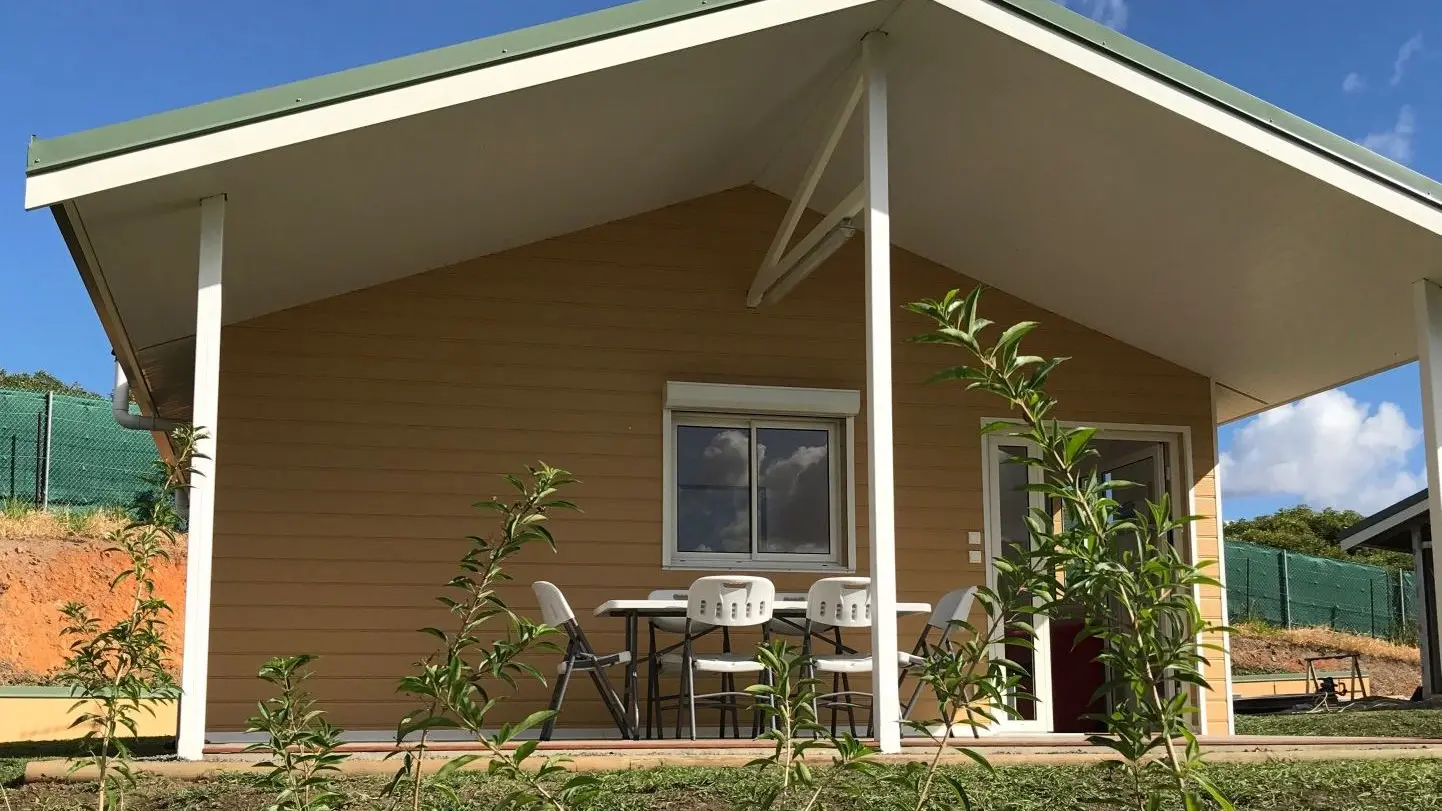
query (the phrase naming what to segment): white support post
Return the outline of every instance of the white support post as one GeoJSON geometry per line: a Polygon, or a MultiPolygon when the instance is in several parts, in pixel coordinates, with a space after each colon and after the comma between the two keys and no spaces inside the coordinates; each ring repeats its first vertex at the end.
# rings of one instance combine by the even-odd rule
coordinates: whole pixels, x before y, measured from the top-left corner
{"type": "MultiPolygon", "coordinates": [[[[1419,374],[1421,387],[1425,458],[1428,481],[1428,510],[1432,517],[1442,516],[1442,438],[1438,438],[1439,410],[1442,406],[1442,288],[1426,278],[1413,283],[1415,318],[1418,340],[1419,374]]],[[[1434,650],[1442,643],[1442,623],[1433,615],[1427,625],[1431,633],[1428,647],[1434,650]]],[[[1442,573],[1442,567],[1436,557],[1439,546],[1434,540],[1426,554],[1433,555],[1433,572],[1442,573]]],[[[1434,605],[1442,607],[1442,576],[1434,581],[1434,605]]],[[[1424,601],[1419,604],[1419,609],[1426,610],[1424,601]]]]}
{"type": "Polygon", "coordinates": [[[197,441],[191,476],[182,669],[177,755],[184,760],[202,760],[205,737],[216,473],[216,452],[222,308],[222,268],[226,198],[223,194],[201,199],[192,423],[205,437],[197,441]]]}
{"type": "Polygon", "coordinates": [[[889,183],[886,64],[884,59],[885,33],[871,32],[862,41],[864,79],[865,246],[868,491],[870,539],[870,573],[872,588],[872,646],[875,737],[882,753],[899,753],[901,749],[896,582],[892,366],[889,183]]]}

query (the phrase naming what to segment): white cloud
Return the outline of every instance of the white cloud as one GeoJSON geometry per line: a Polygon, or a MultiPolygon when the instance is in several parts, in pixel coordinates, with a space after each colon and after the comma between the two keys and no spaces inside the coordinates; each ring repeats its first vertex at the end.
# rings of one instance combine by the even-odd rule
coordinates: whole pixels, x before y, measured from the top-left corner
{"type": "Polygon", "coordinates": [[[1389,82],[1391,86],[1398,86],[1404,78],[1408,64],[1412,58],[1424,50],[1423,33],[1418,32],[1400,46],[1394,61],[1393,73],[1389,82]]]}
{"type": "Polygon", "coordinates": [[[1366,87],[1366,80],[1362,75],[1356,72],[1352,72],[1347,74],[1342,83],[1342,89],[1344,93],[1353,94],[1362,92],[1366,87]]]}
{"type": "Polygon", "coordinates": [[[1129,14],[1127,0],[1059,0],[1063,5],[1074,9],[1115,30],[1120,31],[1126,26],[1129,14]]]}
{"type": "Polygon", "coordinates": [[[1364,146],[1386,157],[1404,164],[1410,162],[1413,156],[1413,141],[1417,131],[1415,113],[1411,105],[1404,105],[1399,111],[1396,122],[1391,129],[1370,133],[1361,142],[1364,146]]]}
{"type": "Polygon", "coordinates": [[[1398,405],[1385,401],[1374,410],[1370,404],[1360,403],[1344,392],[1335,389],[1266,412],[1245,423],[1234,436],[1231,450],[1220,455],[1221,481],[1225,497],[1276,495],[1295,496],[1315,508],[1334,507],[1371,513],[1423,488],[1425,472],[1407,469],[1407,454],[1421,442],[1421,431],[1409,424],[1398,405]]]}

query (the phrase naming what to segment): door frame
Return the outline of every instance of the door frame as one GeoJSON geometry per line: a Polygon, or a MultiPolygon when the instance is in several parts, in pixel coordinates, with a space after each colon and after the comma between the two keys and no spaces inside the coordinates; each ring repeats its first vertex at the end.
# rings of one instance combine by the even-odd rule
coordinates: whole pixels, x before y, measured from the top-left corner
{"type": "MultiPolygon", "coordinates": [[[[1098,422],[1059,420],[1059,424],[1066,428],[1087,427],[1097,429],[1096,438],[1159,442],[1166,445],[1168,470],[1164,470],[1174,511],[1182,515],[1197,515],[1197,500],[1191,427],[1181,425],[1098,422]]],[[[992,505],[997,485],[992,470],[991,453],[999,444],[1031,444],[1024,440],[997,432],[982,435],[980,445],[986,583],[991,587],[995,584],[996,572],[993,562],[995,540],[998,534],[994,525],[997,520],[992,505]]],[[[1201,732],[1206,732],[1208,720],[1207,703],[1199,688],[1188,686],[1196,710],[1193,726],[1201,732]]],[[[1193,562],[1199,560],[1198,521],[1187,523],[1184,542],[1178,545],[1193,562]]],[[[1021,423],[1013,416],[984,416],[978,421],[981,426],[1002,422],[1021,423]]],[[[1000,732],[1030,730],[1012,721],[999,724],[1000,732]]],[[[1049,699],[1051,657],[1048,644],[1046,660],[1048,695],[1049,699]]],[[[1042,731],[1050,732],[1053,728],[1049,703],[1045,711],[1048,723],[1042,731]]],[[[1193,600],[1201,604],[1200,587],[1193,587],[1193,600]]],[[[1035,727],[1037,722],[1026,722],[1035,727]]]]}
{"type": "MultiPolygon", "coordinates": [[[[1049,619],[1043,618],[1032,622],[1041,625],[1034,641],[1032,678],[1036,718],[1028,720],[1012,718],[1004,715],[997,718],[994,725],[996,733],[1025,732],[1051,733],[1054,728],[1051,695],[1052,678],[1049,619]]],[[[984,507],[983,511],[986,582],[988,587],[996,588],[996,570],[993,560],[1003,552],[1000,543],[1000,517],[991,505],[1000,498],[999,484],[994,474],[997,466],[992,461],[1001,453],[1002,446],[1024,446],[1030,454],[1035,450],[1035,444],[1023,439],[998,434],[982,436],[983,460],[982,478],[984,507]]],[[[1045,499],[1042,493],[1028,492],[1029,509],[1045,507],[1045,499]]],[[[1034,467],[1028,467],[1028,483],[1041,483],[1040,471],[1034,467]]]]}

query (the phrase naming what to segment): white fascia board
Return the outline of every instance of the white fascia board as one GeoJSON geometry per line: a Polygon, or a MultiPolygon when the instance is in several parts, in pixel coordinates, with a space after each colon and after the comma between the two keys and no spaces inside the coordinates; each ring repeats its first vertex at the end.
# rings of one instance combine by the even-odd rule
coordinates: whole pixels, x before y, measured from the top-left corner
{"type": "Polygon", "coordinates": [[[867,4],[875,0],[773,0],[720,11],[480,69],[139,150],[32,176],[26,181],[25,208],[30,209],[213,164],[627,64],[867,4]]]}
{"type": "Polygon", "coordinates": [[[1442,234],[1442,210],[1380,182],[1367,173],[1280,136],[1244,116],[1143,73],[1119,59],[1071,39],[986,0],[933,0],[941,5],[1171,111],[1436,234],[1442,234]]]}
{"type": "Polygon", "coordinates": [[[1395,514],[1380,522],[1340,541],[1340,548],[1344,551],[1349,551],[1384,533],[1427,513],[1430,505],[1426,499],[1412,506],[1395,514]]]}
{"type": "Polygon", "coordinates": [[[847,418],[856,416],[860,409],[860,392],[855,390],[719,384],[667,381],[665,393],[665,408],[670,411],[707,411],[752,414],[809,415],[847,418]]]}

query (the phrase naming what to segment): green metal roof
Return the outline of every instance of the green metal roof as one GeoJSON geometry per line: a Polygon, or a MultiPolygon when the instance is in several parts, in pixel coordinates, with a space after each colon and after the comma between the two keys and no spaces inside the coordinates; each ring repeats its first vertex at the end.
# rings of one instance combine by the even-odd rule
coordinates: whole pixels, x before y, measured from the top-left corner
{"type": "Polygon", "coordinates": [[[1291,141],[1364,170],[1378,179],[1435,205],[1442,205],[1442,183],[1384,157],[1357,143],[1327,130],[1068,9],[1051,0],[986,0],[996,5],[1009,8],[1030,19],[1073,40],[1086,44],[1182,91],[1239,114],[1291,141]]]}
{"type": "Polygon", "coordinates": [[[752,3],[760,0],[640,0],[556,21],[312,78],[58,137],[30,141],[26,174],[38,174],[119,154],[383,92],[617,36],[695,16],[752,3]]]}
{"type": "MultiPolygon", "coordinates": [[[[639,0],[628,4],[473,41],[51,139],[31,141],[26,174],[38,174],[131,151],[437,79],[664,24],[762,0],[639,0]]],[[[1442,204],[1442,184],[1131,39],[1050,0],[987,0],[1201,99],[1245,117],[1291,141],[1359,169],[1386,184],[1435,205],[1442,204]]]]}

